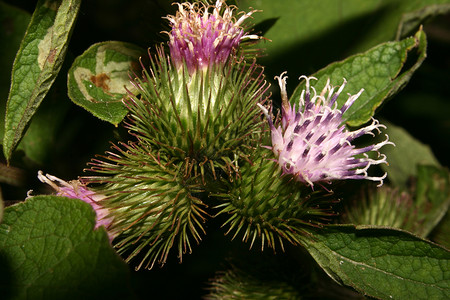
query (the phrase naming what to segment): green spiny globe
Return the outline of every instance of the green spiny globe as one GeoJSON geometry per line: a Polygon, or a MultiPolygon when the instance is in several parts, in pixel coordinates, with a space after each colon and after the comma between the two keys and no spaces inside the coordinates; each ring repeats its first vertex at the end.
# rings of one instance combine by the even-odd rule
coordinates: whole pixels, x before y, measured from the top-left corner
{"type": "Polygon", "coordinates": [[[266,244],[270,247],[275,249],[276,243],[283,247],[283,240],[296,244],[298,240],[298,234],[306,234],[308,228],[312,226],[319,226],[332,214],[330,204],[334,201],[322,192],[315,192],[289,175],[282,175],[282,170],[276,162],[271,151],[265,148],[261,147],[256,149],[251,157],[251,162],[242,163],[240,177],[236,180],[225,183],[227,187],[223,193],[212,194],[217,197],[221,203],[215,207],[220,210],[217,215],[227,214],[228,218],[223,225],[229,227],[227,233],[234,232],[233,239],[239,234],[243,234],[243,241],[250,241],[252,247],[256,239],[260,238],[262,249],[266,244]]]}
{"type": "Polygon", "coordinates": [[[140,259],[137,269],[143,267],[152,268],[155,262],[164,264],[172,247],[177,248],[180,261],[184,252],[191,252],[192,239],[198,243],[204,231],[202,227],[206,214],[203,209],[205,205],[198,197],[203,191],[198,185],[180,175],[179,167],[175,166],[171,160],[154,151],[143,140],[138,143],[121,144],[113,146],[114,152],[110,152],[100,160],[93,160],[91,170],[100,175],[82,178],[86,183],[99,184],[97,191],[107,197],[101,202],[110,213],[108,217],[112,217],[113,221],[109,229],[116,237],[112,243],[119,253],[126,257],[127,263],[133,259],[140,259]]]}
{"type": "Polygon", "coordinates": [[[189,73],[187,67],[176,69],[171,65],[169,58],[164,56],[161,48],[159,54],[152,58],[150,69],[143,71],[143,79],[135,78],[134,83],[141,96],[131,95],[125,102],[130,111],[128,127],[131,133],[148,142],[153,148],[168,154],[176,160],[183,163],[186,177],[201,174],[203,182],[205,177],[216,177],[216,168],[229,174],[235,172],[235,161],[241,155],[242,149],[254,143],[253,137],[261,128],[261,112],[256,104],[266,102],[264,94],[268,87],[264,79],[261,68],[254,63],[250,65],[243,61],[232,60],[225,66],[219,65],[189,73]]]}

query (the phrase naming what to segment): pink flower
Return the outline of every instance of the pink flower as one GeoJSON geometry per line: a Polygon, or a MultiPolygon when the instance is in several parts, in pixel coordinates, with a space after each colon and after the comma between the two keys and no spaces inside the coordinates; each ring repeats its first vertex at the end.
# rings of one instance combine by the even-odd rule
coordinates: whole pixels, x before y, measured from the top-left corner
{"type": "Polygon", "coordinates": [[[241,25],[254,11],[244,14],[236,21],[234,17],[234,13],[235,7],[231,7],[224,4],[225,0],[217,0],[215,6],[208,6],[202,3],[190,3],[186,2],[178,5],[178,10],[175,16],[168,15],[167,18],[170,22],[171,30],[169,34],[170,41],[169,42],[170,56],[175,66],[179,68],[186,64],[190,74],[197,69],[204,69],[215,64],[224,64],[235,50],[236,51],[242,40],[247,39],[259,39],[258,35],[246,35],[241,25]]]}
{"type": "Polygon", "coordinates": [[[67,182],[56,177],[48,174],[44,176],[42,171],[38,171],[38,178],[41,182],[49,184],[56,191],[58,196],[62,196],[75,199],[79,199],[91,205],[94,210],[96,214],[96,220],[95,229],[103,225],[107,231],[110,241],[114,239],[115,235],[108,229],[111,225],[114,218],[108,217],[108,210],[99,203],[106,197],[104,195],[98,194],[90,190],[77,180],[67,182]]]}
{"type": "Polygon", "coordinates": [[[383,185],[383,179],[387,176],[373,177],[368,175],[367,170],[372,165],[386,163],[386,156],[377,152],[382,146],[393,143],[388,141],[388,135],[384,142],[357,149],[351,142],[355,139],[366,134],[374,135],[373,130],[380,132],[380,128],[387,128],[373,118],[371,124],[356,131],[349,131],[343,123],[342,117],[345,112],[362,93],[363,89],[354,95],[350,95],[345,104],[338,110],[336,101],[346,84],[345,80],[336,93],[330,84],[329,80],[319,96],[313,87],[313,96],[310,91],[310,80],[317,78],[302,76],[306,81],[306,90],[303,90],[298,104],[298,110],[288,102],[286,90],[286,77],[283,77],[285,71],[280,77],[276,77],[281,88],[282,102],[282,113],[281,124],[276,128],[266,108],[260,106],[268,119],[271,131],[272,141],[272,149],[284,174],[292,174],[300,181],[312,186],[317,182],[329,182],[333,180],[352,179],[365,179],[380,182],[379,186],[383,185]],[[366,154],[371,151],[376,151],[378,159],[372,159],[366,154]]]}

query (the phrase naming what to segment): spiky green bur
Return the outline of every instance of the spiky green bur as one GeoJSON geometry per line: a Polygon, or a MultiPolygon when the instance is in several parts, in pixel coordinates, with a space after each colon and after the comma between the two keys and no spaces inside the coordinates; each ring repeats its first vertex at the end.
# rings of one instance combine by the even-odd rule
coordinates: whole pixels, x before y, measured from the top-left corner
{"type": "Polygon", "coordinates": [[[272,299],[274,300],[279,299],[301,299],[300,295],[290,286],[284,282],[280,281],[273,281],[269,282],[261,280],[258,278],[244,272],[238,269],[231,269],[221,274],[215,280],[213,284],[213,290],[211,293],[206,299],[272,299]]]}
{"type": "Polygon", "coordinates": [[[100,183],[99,191],[107,197],[102,203],[108,208],[113,219],[111,230],[117,234],[113,244],[120,254],[126,257],[127,263],[133,259],[141,261],[136,268],[152,268],[155,262],[162,264],[166,262],[170,250],[175,247],[181,262],[183,253],[191,252],[192,241],[199,242],[204,231],[201,224],[205,221],[204,203],[195,196],[202,192],[197,184],[191,183],[192,179],[185,180],[173,162],[153,151],[144,140],[137,143],[131,143],[113,147],[114,152],[110,152],[101,160],[93,159],[91,170],[100,175],[83,178],[89,183],[100,183]]]}
{"type": "Polygon", "coordinates": [[[342,216],[342,222],[363,225],[367,225],[386,226],[398,228],[404,228],[409,218],[412,218],[413,208],[414,205],[412,196],[405,191],[401,191],[387,186],[375,189],[373,188],[368,188],[357,198],[346,206],[346,211],[342,216]]]}
{"type": "MultiPolygon", "coordinates": [[[[365,187],[359,195],[347,203],[344,202],[345,206],[345,211],[341,218],[341,223],[350,223],[360,225],[371,225],[392,227],[406,230],[416,234],[422,237],[427,237],[431,231],[441,219],[447,210],[448,204],[448,199],[441,204],[433,198],[434,190],[422,182],[417,185],[415,183],[406,190],[401,190],[388,186],[384,186],[380,188],[365,187]]],[[[445,193],[445,190],[441,189],[436,193],[445,193]]]]}
{"type": "Polygon", "coordinates": [[[216,177],[216,167],[228,173],[235,173],[234,162],[244,147],[253,144],[251,136],[261,128],[261,113],[256,104],[265,102],[264,94],[267,88],[261,68],[254,64],[248,66],[244,61],[238,62],[232,60],[225,66],[210,67],[190,74],[186,67],[176,70],[159,48],[159,54],[152,58],[150,69],[143,71],[143,79],[135,78],[135,85],[140,91],[140,97],[131,94],[126,103],[130,113],[128,128],[134,135],[147,142],[155,149],[163,152],[176,159],[176,163],[184,163],[186,177],[201,174],[204,180],[205,173],[211,173],[206,177],[216,177]]]}
{"type": "Polygon", "coordinates": [[[252,247],[256,239],[260,239],[262,250],[266,244],[273,249],[278,244],[283,248],[283,240],[296,244],[298,234],[305,234],[308,228],[312,226],[320,226],[321,222],[326,221],[331,214],[330,206],[333,201],[326,195],[320,195],[321,192],[314,192],[309,188],[295,180],[291,175],[282,176],[282,171],[278,164],[274,161],[272,152],[264,148],[258,148],[251,157],[252,162],[246,162],[241,166],[239,178],[231,182],[227,182],[227,191],[215,194],[222,203],[215,207],[220,210],[217,215],[225,214],[229,216],[224,224],[228,229],[227,234],[233,232],[233,238],[242,233],[244,242],[250,241],[252,247]]]}
{"type": "MultiPolygon", "coordinates": [[[[218,273],[211,283],[210,293],[205,299],[274,299],[301,299],[301,293],[292,281],[303,279],[305,278],[295,278],[294,274],[279,266],[267,264],[267,259],[263,261],[257,261],[253,259],[250,261],[254,264],[246,264],[237,266],[233,266],[228,270],[218,273]],[[288,274],[294,278],[287,278],[288,274]]],[[[284,264],[283,267],[290,268],[284,264]]]]}

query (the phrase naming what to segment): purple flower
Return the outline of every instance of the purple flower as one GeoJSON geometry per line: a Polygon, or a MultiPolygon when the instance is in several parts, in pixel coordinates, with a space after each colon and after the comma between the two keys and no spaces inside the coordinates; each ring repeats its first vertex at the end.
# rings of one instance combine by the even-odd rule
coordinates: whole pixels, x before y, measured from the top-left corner
{"type": "Polygon", "coordinates": [[[202,3],[190,3],[186,2],[178,5],[178,10],[175,16],[168,15],[167,18],[170,22],[171,30],[168,34],[170,39],[169,44],[170,56],[175,66],[180,69],[185,62],[190,73],[192,73],[197,69],[204,69],[216,64],[224,64],[235,50],[236,51],[242,40],[247,39],[259,39],[258,35],[246,35],[241,25],[254,11],[244,14],[236,21],[234,17],[235,7],[226,5],[224,0],[218,0],[214,6],[208,6],[202,3]]]}
{"type": "Polygon", "coordinates": [[[94,210],[96,214],[96,223],[94,229],[96,229],[101,226],[104,226],[107,231],[110,241],[114,240],[115,234],[108,230],[114,218],[108,217],[108,210],[99,203],[106,197],[104,195],[98,194],[92,191],[85,187],[82,183],[77,180],[75,180],[68,182],[54,176],[48,174],[44,175],[42,171],[38,171],[38,178],[41,182],[49,184],[56,191],[58,196],[61,196],[75,199],[79,199],[91,205],[94,210]]]}
{"type": "Polygon", "coordinates": [[[319,96],[310,84],[310,80],[317,78],[312,77],[300,76],[306,80],[306,90],[303,90],[300,98],[298,110],[288,102],[286,90],[286,78],[283,72],[280,77],[276,77],[280,86],[282,99],[282,112],[281,125],[276,128],[266,108],[260,106],[268,119],[271,131],[272,141],[272,149],[284,174],[292,174],[300,181],[306,183],[312,187],[316,182],[329,182],[333,180],[352,179],[366,179],[380,182],[379,186],[383,185],[383,180],[387,174],[380,177],[372,177],[368,175],[367,170],[372,165],[386,163],[386,156],[376,151],[384,145],[393,143],[388,141],[388,135],[384,142],[357,149],[351,142],[355,139],[366,134],[374,135],[373,130],[380,132],[380,128],[387,128],[373,118],[371,124],[356,131],[349,131],[343,123],[342,116],[361,94],[363,89],[354,95],[350,95],[345,104],[338,110],[336,101],[346,84],[346,79],[336,93],[329,80],[319,96]],[[378,158],[373,160],[366,154],[371,151],[375,151],[378,158]],[[310,88],[313,92],[311,96],[310,88]]]}

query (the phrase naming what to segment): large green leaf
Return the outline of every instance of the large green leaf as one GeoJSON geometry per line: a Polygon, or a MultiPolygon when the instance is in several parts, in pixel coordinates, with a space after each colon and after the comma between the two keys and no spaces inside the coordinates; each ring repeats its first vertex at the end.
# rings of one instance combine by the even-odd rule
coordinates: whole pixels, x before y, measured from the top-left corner
{"type": "Polygon", "coordinates": [[[248,6],[260,10],[253,15],[253,22],[259,25],[258,29],[266,29],[267,25],[272,25],[268,30],[264,32],[264,36],[273,42],[266,42],[260,47],[265,48],[267,55],[261,59],[262,64],[268,66],[270,78],[287,70],[290,75],[297,77],[306,74],[310,74],[329,63],[366,50],[381,43],[394,40],[399,32],[399,38],[403,38],[405,34],[411,34],[416,31],[420,25],[432,16],[440,14],[446,10],[450,1],[446,0],[368,0],[364,1],[356,0],[322,0],[318,1],[302,0],[286,0],[282,1],[264,0],[238,0],[239,8],[248,11],[248,6]]]}
{"type": "Polygon", "coordinates": [[[123,119],[127,112],[127,110],[121,100],[127,94],[126,89],[133,90],[132,84],[130,82],[129,73],[136,70],[139,65],[138,59],[145,52],[143,49],[132,44],[115,41],[108,41],[94,44],[81,55],[76,58],[68,74],[68,93],[73,102],[84,108],[95,116],[116,125],[123,119]]]}
{"type": "Polygon", "coordinates": [[[94,231],[95,214],[90,205],[79,200],[53,196],[37,196],[28,199],[23,203],[6,208],[3,222],[0,226],[0,271],[3,279],[0,283],[3,299],[107,299],[126,298],[129,294],[128,270],[127,266],[118,256],[110,245],[106,232],[103,228],[94,231]]]}
{"type": "Polygon", "coordinates": [[[9,161],[13,151],[22,137],[27,125],[50,88],[60,69],[66,53],[69,38],[82,0],[39,0],[30,22],[26,33],[14,62],[10,92],[7,105],[3,146],[5,156],[9,161]]]}
{"type": "Polygon", "coordinates": [[[386,173],[387,172],[389,180],[394,186],[401,187],[405,187],[410,177],[417,177],[417,165],[424,165],[439,166],[439,163],[428,145],[423,144],[412,136],[404,129],[386,121],[382,121],[388,128],[383,132],[389,135],[390,141],[394,142],[396,146],[394,147],[385,147],[380,151],[385,154],[386,154],[389,165],[380,165],[386,173]]]}
{"type": "MultiPolygon", "coordinates": [[[[343,117],[346,122],[352,126],[358,126],[368,121],[373,115],[376,109],[387,98],[393,95],[403,88],[409,80],[414,72],[421,64],[426,56],[426,38],[424,33],[421,29],[414,37],[407,38],[398,42],[390,42],[382,44],[364,53],[352,56],[342,61],[333,63],[312,75],[319,80],[313,83],[317,91],[321,91],[329,78],[333,86],[341,85],[344,77],[348,81],[344,93],[356,94],[364,87],[364,91],[354,103],[345,113],[343,117]],[[414,63],[406,64],[409,56],[414,56],[414,63]]],[[[292,103],[298,102],[301,93],[305,86],[305,80],[298,85],[290,99],[292,103]]],[[[338,107],[341,107],[346,101],[348,97],[342,95],[337,99],[338,107]]]]}
{"type": "Polygon", "coordinates": [[[4,132],[4,118],[6,107],[6,103],[10,86],[11,75],[9,69],[11,71],[14,60],[16,54],[31,17],[28,13],[7,4],[0,2],[0,44],[2,45],[0,48],[0,68],[3,72],[0,72],[0,144],[2,143],[4,132]]]}
{"type": "MultiPolygon", "coordinates": [[[[65,113],[71,102],[61,100],[60,93],[52,93],[53,87],[46,98],[31,120],[25,134],[20,142],[17,146],[17,150],[23,150],[25,157],[27,163],[31,161],[33,165],[42,164],[54,153],[54,144],[57,129],[61,128],[61,122],[66,117],[65,113]]],[[[0,49],[0,65],[1,69],[6,71],[0,74],[0,145],[3,138],[4,130],[4,119],[7,99],[10,86],[11,74],[5,70],[11,70],[14,60],[16,54],[31,18],[31,14],[0,2],[0,42],[2,46],[0,49]]],[[[6,178],[12,174],[4,173],[0,172],[0,181],[12,183],[6,178]]],[[[63,78],[60,78],[52,85],[58,87],[63,78]]],[[[14,175],[9,178],[15,181],[11,184],[18,184],[14,175]]]]}
{"type": "Polygon", "coordinates": [[[448,299],[450,295],[450,252],[440,246],[403,231],[385,228],[367,227],[356,227],[349,225],[331,226],[315,232],[311,237],[301,237],[305,247],[326,273],[336,281],[354,288],[363,294],[382,299],[448,299]]]}

